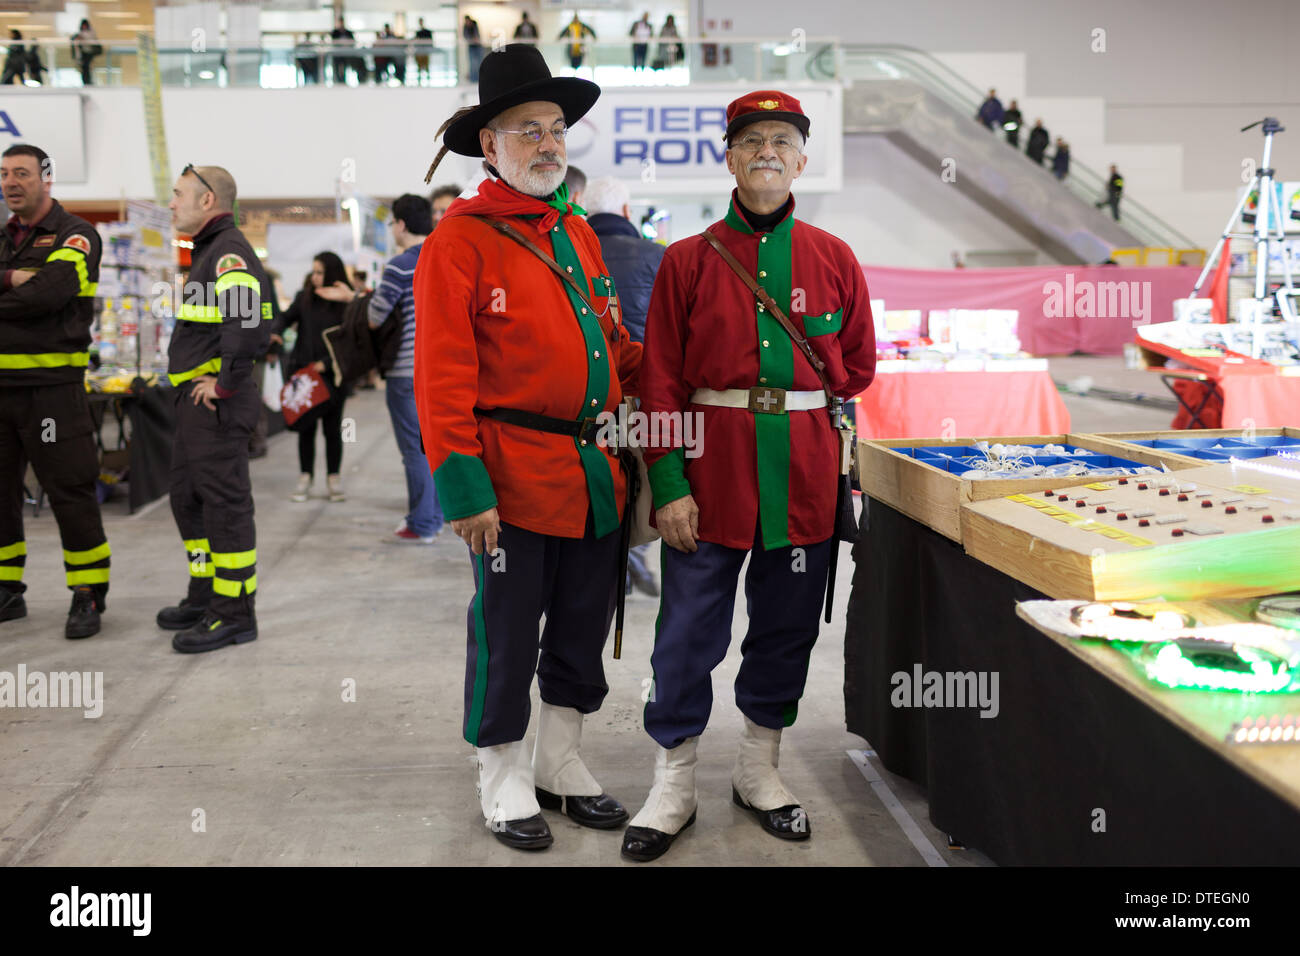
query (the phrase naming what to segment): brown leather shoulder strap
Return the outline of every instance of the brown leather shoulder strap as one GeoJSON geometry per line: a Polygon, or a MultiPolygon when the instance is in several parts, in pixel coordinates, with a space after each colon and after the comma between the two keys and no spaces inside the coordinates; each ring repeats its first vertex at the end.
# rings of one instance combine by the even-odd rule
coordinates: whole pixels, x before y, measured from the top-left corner
{"type": "Polygon", "coordinates": [[[781,325],[810,364],[820,380],[829,400],[834,401],[834,394],[825,370],[825,364],[812,349],[805,336],[797,329],[772,298],[743,267],[734,256],[710,230],[706,229],[700,234],[719,253],[727,264],[746,285],[764,309],[770,313],[781,325]]]}
{"type": "Polygon", "coordinates": [[[487,224],[527,249],[542,261],[566,283],[577,294],[580,299],[593,313],[597,312],[592,305],[587,296],[570,273],[566,272],[553,258],[508,222],[482,216],[470,216],[487,224]]]}

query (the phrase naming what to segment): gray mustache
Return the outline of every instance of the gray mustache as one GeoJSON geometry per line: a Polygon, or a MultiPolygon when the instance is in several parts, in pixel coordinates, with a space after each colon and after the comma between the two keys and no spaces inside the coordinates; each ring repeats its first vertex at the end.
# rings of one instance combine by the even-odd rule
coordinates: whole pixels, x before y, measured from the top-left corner
{"type": "Polygon", "coordinates": [[[747,171],[753,171],[761,169],[771,169],[780,172],[784,172],[784,167],[781,163],[773,161],[757,161],[750,163],[747,167],[747,171]]]}

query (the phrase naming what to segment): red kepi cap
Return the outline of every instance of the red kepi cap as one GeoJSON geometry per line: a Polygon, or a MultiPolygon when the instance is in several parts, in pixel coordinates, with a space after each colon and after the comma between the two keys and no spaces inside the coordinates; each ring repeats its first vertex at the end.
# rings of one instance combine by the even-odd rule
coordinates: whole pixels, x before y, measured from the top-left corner
{"type": "Polygon", "coordinates": [[[761,90],[746,94],[730,103],[727,109],[727,127],[725,138],[729,140],[749,124],[766,120],[777,120],[792,123],[807,138],[809,134],[810,122],[797,99],[779,91],[771,90],[761,90]]]}

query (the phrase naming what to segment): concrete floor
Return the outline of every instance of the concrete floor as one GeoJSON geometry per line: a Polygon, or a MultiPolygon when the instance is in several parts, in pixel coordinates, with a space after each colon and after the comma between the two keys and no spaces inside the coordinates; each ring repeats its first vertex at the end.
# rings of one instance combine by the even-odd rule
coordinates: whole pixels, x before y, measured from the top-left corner
{"type": "MultiPolygon", "coordinates": [[[[101,635],[73,643],[61,636],[68,604],[55,525],[48,510],[28,521],[28,618],[0,625],[0,671],[103,671],[104,715],[86,720],[80,710],[0,708],[0,863],[31,865],[130,865],[621,864],[619,834],[587,830],[548,812],[556,845],[534,855],[505,848],[484,828],[476,800],[472,748],[461,738],[465,616],[473,582],[464,546],[447,530],[432,547],[395,546],[386,540],[404,512],[405,484],[381,393],[362,391],[345,412],[356,421],[356,442],[345,448],[346,503],[330,504],[318,486],[308,504],[287,500],[297,473],[295,435],[277,435],[267,458],[251,463],[259,534],[259,641],[202,655],[180,656],[154,624],[155,612],[184,594],[184,557],[166,500],[128,518],[119,500],[104,507],[115,573],[101,635]],[[355,681],[355,703],[342,698],[348,680],[355,681]]],[[[745,620],[740,604],[731,653],[714,674],[716,708],[700,749],[698,822],[660,864],[927,865],[988,865],[976,851],[952,851],[928,821],[924,794],[878,767],[885,784],[873,787],[845,752],[867,746],[844,729],[842,688],[844,616],[853,565],[844,547],[834,621],[818,640],[798,723],[786,732],[781,769],[808,811],[814,837],[797,845],[773,839],[730,802],[730,774],[740,722],[732,692],[745,620]],[[909,816],[920,829],[916,845],[899,825],[909,816]]],[[[649,789],[655,747],[640,725],[642,679],[647,677],[656,602],[638,595],[629,600],[623,659],[605,664],[611,690],[603,709],[587,721],[583,756],[602,784],[635,812],[649,789]]]]}
{"type": "MultiPolygon", "coordinates": [[[[556,845],[537,855],[507,849],[490,836],[478,812],[471,748],[461,737],[465,610],[473,585],[465,548],[448,530],[432,547],[388,544],[406,502],[402,472],[381,393],[363,392],[347,406],[357,438],[344,452],[348,501],[331,505],[318,487],[308,504],[287,500],[297,473],[295,435],[280,434],[252,468],[259,535],[259,641],[203,655],[179,656],[153,621],[157,608],[181,598],[186,580],[182,553],[166,499],[130,517],[119,499],[104,508],[115,573],[102,634],[79,643],[61,637],[67,607],[57,534],[50,512],[28,521],[28,618],[0,625],[0,671],[103,671],[105,704],[101,718],[85,719],[80,710],[0,708],[0,863],[12,865],[480,865],[621,864],[619,834],[587,830],[548,812],[556,845]],[[355,682],[355,703],[343,700],[347,682],[355,682]]],[[[730,774],[740,722],[731,691],[746,620],[739,605],[731,653],[714,674],[715,710],[700,749],[698,822],[658,865],[990,865],[976,850],[952,851],[929,821],[924,793],[867,758],[879,780],[872,785],[847,753],[870,745],[843,729],[843,626],[853,563],[844,547],[834,618],[817,643],[798,723],[784,734],[782,774],[808,810],[814,837],[791,845],[770,837],[730,802],[730,774]]],[[[654,748],[640,724],[642,679],[647,677],[656,602],[638,595],[629,600],[623,660],[605,664],[611,691],[603,709],[588,720],[583,755],[603,786],[635,812],[650,786],[654,748]]],[[[1166,427],[1169,413],[1068,396],[1076,431],[1166,427]]]]}

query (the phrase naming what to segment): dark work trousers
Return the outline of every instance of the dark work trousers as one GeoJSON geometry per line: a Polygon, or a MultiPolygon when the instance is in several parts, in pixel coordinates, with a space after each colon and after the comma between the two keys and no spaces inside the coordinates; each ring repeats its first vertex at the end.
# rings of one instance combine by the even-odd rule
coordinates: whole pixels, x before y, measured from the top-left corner
{"type": "Polygon", "coordinates": [[[663,747],[670,750],[689,738],[700,736],[707,726],[713,699],[710,673],[725,658],[731,639],[734,603],[739,573],[748,553],[751,560],[744,584],[749,628],[741,646],[742,662],[735,682],[736,704],[743,714],[760,726],[777,729],[793,724],[806,681],[810,655],[817,638],[826,585],[831,542],[765,551],[758,534],[751,551],[700,541],[696,552],[687,553],[662,545],[662,597],[652,657],[653,683],[644,713],[645,730],[663,747]]]}
{"type": "Polygon", "coordinates": [[[83,383],[76,384],[0,386],[0,587],[21,593],[27,589],[22,579],[26,553],[22,512],[24,475],[29,460],[51,506],[60,531],[67,586],[91,585],[101,597],[108,591],[110,550],[104,533],[96,491],[99,462],[93,426],[83,383]]]}
{"type": "Polygon", "coordinates": [[[325,440],[327,474],[336,475],[340,473],[341,461],[343,455],[342,420],[345,399],[342,394],[337,393],[322,408],[321,413],[298,432],[298,440],[300,467],[300,472],[314,475],[317,420],[325,440]]]}
{"type": "Polygon", "coordinates": [[[496,555],[471,555],[477,590],[467,612],[468,628],[464,736],[473,746],[486,747],[523,740],[530,719],[530,686],[535,672],[542,701],[588,714],[598,710],[608,691],[601,656],[615,609],[619,531],[595,539],[589,514],[584,538],[574,539],[538,534],[503,522],[496,555]],[[547,619],[540,638],[540,662],[538,628],[542,615],[547,619]]]}
{"type": "Polygon", "coordinates": [[[248,466],[248,445],[261,401],[259,392],[250,381],[231,398],[214,400],[215,410],[194,403],[188,383],[177,390],[170,496],[172,510],[185,547],[190,574],[188,598],[191,604],[207,605],[226,623],[255,624],[254,597],[257,588],[254,508],[248,466]]]}

